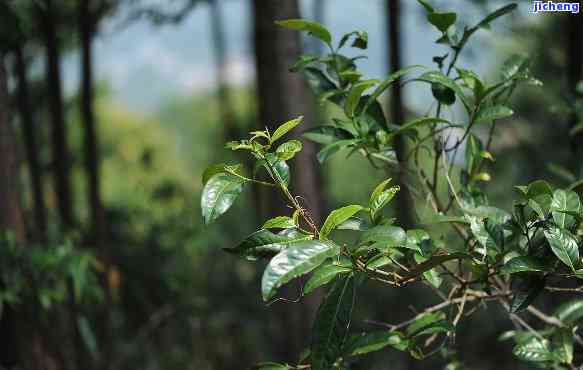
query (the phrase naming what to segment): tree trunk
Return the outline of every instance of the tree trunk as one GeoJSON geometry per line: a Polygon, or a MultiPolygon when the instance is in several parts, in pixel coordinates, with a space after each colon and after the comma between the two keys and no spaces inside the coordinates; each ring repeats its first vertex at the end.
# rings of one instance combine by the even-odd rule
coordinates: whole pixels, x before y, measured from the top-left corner
{"type": "MultiPolygon", "coordinates": [[[[0,232],[8,231],[13,234],[15,242],[24,245],[25,239],[24,222],[20,203],[19,168],[16,143],[16,137],[12,125],[9,109],[9,97],[7,87],[7,76],[4,61],[4,54],[0,51],[0,232]]],[[[0,325],[2,329],[0,333],[0,366],[11,366],[19,365],[25,368],[44,370],[50,370],[58,368],[57,363],[47,350],[42,338],[32,324],[33,320],[26,317],[35,309],[28,307],[23,307],[17,311],[8,306],[3,313],[0,325]]]]}
{"type": "MultiPolygon", "coordinates": [[[[570,95],[579,99],[583,98],[583,94],[577,94],[576,89],[578,82],[583,81],[583,16],[580,14],[570,14],[566,16],[567,28],[567,49],[566,53],[567,73],[567,81],[570,95]]],[[[583,133],[580,133],[571,138],[572,161],[571,169],[575,175],[579,178],[583,177],[583,133]]],[[[570,119],[569,126],[571,128],[580,123],[576,114],[572,114],[570,119]]]]}
{"type": "Polygon", "coordinates": [[[223,18],[221,12],[218,0],[209,0],[211,15],[211,31],[213,43],[213,47],[216,75],[218,104],[220,117],[224,130],[226,140],[235,140],[239,139],[240,134],[235,124],[234,113],[234,105],[231,99],[228,88],[228,77],[226,71],[227,64],[226,51],[226,42],[224,32],[223,18]]]}
{"type": "MultiPolygon", "coordinates": [[[[258,105],[259,109],[258,128],[262,129],[267,126],[272,133],[279,124],[302,115],[304,119],[303,129],[307,128],[315,116],[312,97],[301,75],[290,73],[289,68],[296,60],[301,53],[299,32],[284,29],[275,25],[273,21],[300,17],[297,0],[254,0],[254,41],[256,61],[258,105]]],[[[292,160],[292,185],[294,193],[300,195],[304,206],[309,209],[316,222],[321,222],[323,215],[323,199],[321,193],[321,181],[316,162],[316,147],[313,143],[305,142],[303,151],[292,160]]],[[[275,338],[282,338],[283,343],[274,343],[282,359],[294,361],[304,345],[308,343],[309,336],[308,331],[316,304],[320,297],[316,295],[303,305],[307,312],[299,313],[284,306],[278,312],[284,325],[276,334],[275,338]]],[[[264,194],[262,207],[270,216],[290,214],[290,210],[283,205],[278,193],[271,192],[264,194]]],[[[297,294],[296,289],[287,292],[291,295],[297,294]]],[[[297,138],[297,129],[294,134],[297,138]]]]}
{"type": "Polygon", "coordinates": [[[18,83],[18,107],[20,115],[25,146],[32,192],[33,211],[34,215],[33,240],[42,241],[46,241],[47,225],[47,219],[45,202],[43,189],[42,172],[38,153],[39,149],[37,141],[37,133],[38,127],[35,127],[32,110],[30,103],[29,88],[26,63],[22,47],[18,47],[15,51],[15,73],[18,83]]]}
{"type": "Polygon", "coordinates": [[[70,230],[74,225],[74,221],[72,201],[73,197],[72,192],[70,173],[71,161],[69,152],[64,113],[60,66],[60,53],[56,27],[55,11],[52,0],[45,0],[43,6],[39,6],[40,18],[45,45],[46,55],[46,80],[48,88],[49,107],[52,124],[52,164],[54,171],[55,190],[58,209],[63,231],[70,230]]]}
{"type": "Polygon", "coordinates": [[[87,184],[88,196],[91,214],[91,234],[90,241],[95,245],[99,247],[103,247],[106,231],[104,211],[101,198],[100,187],[100,175],[99,144],[94,110],[93,69],[92,43],[95,30],[95,22],[90,11],[90,0],[81,0],[79,7],[79,14],[78,18],[82,59],[81,74],[81,115],[84,126],[84,155],[87,184]]]}
{"type": "MultiPolygon", "coordinates": [[[[397,159],[400,165],[400,169],[396,175],[396,181],[401,188],[400,194],[397,197],[397,213],[398,221],[404,228],[412,228],[415,224],[415,213],[413,200],[407,186],[407,164],[405,159],[407,152],[406,143],[401,135],[397,135],[394,142],[397,159]]],[[[401,65],[401,52],[400,23],[400,0],[387,0],[387,16],[388,48],[389,72],[392,73],[402,68],[401,65]]],[[[389,105],[391,123],[398,125],[402,125],[405,119],[401,85],[398,79],[391,87],[390,107],[389,105]]]]}

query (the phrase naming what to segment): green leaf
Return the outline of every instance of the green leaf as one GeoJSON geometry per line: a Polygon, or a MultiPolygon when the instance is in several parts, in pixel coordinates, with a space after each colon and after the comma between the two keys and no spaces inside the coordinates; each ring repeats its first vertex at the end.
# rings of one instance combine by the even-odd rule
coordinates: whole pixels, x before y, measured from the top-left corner
{"type": "Polygon", "coordinates": [[[552,202],[550,207],[552,212],[553,219],[558,226],[562,228],[569,228],[574,224],[575,218],[564,212],[571,212],[578,213],[581,209],[581,205],[579,197],[576,192],[557,189],[553,194],[552,202]]]}
{"type": "Polygon", "coordinates": [[[344,35],[339,43],[338,48],[339,49],[341,49],[348,41],[352,36],[354,36],[354,40],[352,44],[352,48],[353,47],[361,49],[366,49],[368,45],[368,36],[367,32],[363,31],[354,31],[344,35]]]}
{"type": "Polygon", "coordinates": [[[253,370],[290,370],[293,369],[286,365],[277,363],[269,362],[264,362],[266,363],[261,363],[250,369],[253,370]]]}
{"type": "Polygon", "coordinates": [[[301,123],[303,119],[303,116],[301,116],[297,118],[284,123],[278,127],[272,135],[271,138],[271,142],[274,142],[283,136],[301,123]]]}
{"type": "Polygon", "coordinates": [[[470,217],[470,227],[473,234],[476,239],[482,246],[485,250],[483,254],[485,255],[492,250],[499,252],[503,251],[504,247],[504,231],[502,225],[488,218],[485,220],[481,220],[476,217],[470,217]]]}
{"type": "Polygon", "coordinates": [[[515,313],[519,312],[527,308],[541,292],[544,288],[545,284],[545,279],[541,277],[530,274],[526,275],[518,274],[519,275],[514,275],[511,283],[511,287],[514,294],[510,307],[510,312],[515,313]]]}
{"type": "Polygon", "coordinates": [[[501,70],[501,76],[504,81],[512,79],[519,74],[521,74],[529,67],[530,61],[528,57],[522,55],[514,54],[507,59],[504,63],[501,70]]]}
{"type": "Polygon", "coordinates": [[[311,370],[330,370],[337,359],[342,353],[342,349],[347,337],[354,304],[356,287],[352,275],[338,278],[332,288],[323,301],[318,310],[312,331],[311,355],[312,363],[311,370]]]}
{"type": "Polygon", "coordinates": [[[416,68],[425,68],[421,65],[411,65],[413,66],[408,66],[392,73],[388,77],[388,78],[381,82],[371,95],[368,100],[368,104],[370,104],[378,99],[382,95],[385,90],[401,77],[407,74],[411,71],[416,68]]]}
{"type": "Polygon", "coordinates": [[[421,316],[414,321],[407,327],[406,332],[407,337],[413,337],[428,334],[430,334],[431,331],[436,330],[436,332],[445,331],[452,331],[453,329],[450,323],[444,320],[445,316],[442,312],[435,312],[431,313],[428,313],[421,316]]]}
{"type": "Polygon", "coordinates": [[[475,124],[486,122],[490,122],[496,120],[512,116],[514,112],[509,108],[505,106],[501,105],[496,105],[488,107],[481,108],[477,114],[475,120],[475,124]]]}
{"type": "Polygon", "coordinates": [[[349,133],[344,130],[334,126],[320,126],[308,130],[303,133],[304,137],[310,140],[320,144],[327,145],[339,140],[349,139],[350,137],[349,133]]]}
{"type": "Polygon", "coordinates": [[[540,272],[549,271],[549,267],[544,261],[531,256],[519,256],[511,259],[500,269],[500,272],[504,274],[511,274],[521,272],[540,272]]]}
{"type": "Polygon", "coordinates": [[[553,360],[553,356],[549,348],[549,344],[548,340],[544,339],[540,339],[535,336],[529,340],[523,343],[517,345],[513,350],[513,354],[520,359],[525,361],[532,362],[547,362],[553,360]]]}
{"type": "Polygon", "coordinates": [[[445,34],[449,28],[456,22],[457,18],[457,14],[452,12],[431,12],[427,17],[428,21],[433,25],[440,31],[445,34]]]}
{"type": "Polygon", "coordinates": [[[399,128],[391,132],[389,136],[391,137],[398,134],[402,133],[420,126],[431,124],[442,123],[450,123],[445,119],[433,117],[423,117],[406,123],[406,124],[399,126],[399,128]]]}
{"type": "Polygon", "coordinates": [[[329,261],[316,268],[312,275],[309,279],[304,286],[303,293],[307,294],[311,293],[315,289],[327,284],[339,275],[349,273],[353,270],[345,266],[340,266],[334,261],[329,261]]]}
{"type": "Polygon", "coordinates": [[[558,328],[552,338],[552,353],[560,363],[567,364],[571,364],[573,360],[573,333],[569,329],[563,328],[558,328]]]}
{"type": "Polygon", "coordinates": [[[574,271],[579,264],[579,251],[576,239],[571,234],[569,231],[554,226],[544,231],[545,236],[549,243],[553,252],[557,257],[560,260],[574,271]]]}
{"type": "Polygon", "coordinates": [[[284,229],[295,228],[296,226],[295,222],[291,217],[285,216],[278,216],[267,221],[263,224],[262,229],[284,229]]]}
{"type": "Polygon", "coordinates": [[[374,332],[363,333],[358,335],[354,335],[349,338],[344,348],[343,353],[344,356],[355,356],[362,355],[381,350],[387,347],[392,347],[401,351],[406,351],[409,346],[410,342],[402,333],[395,331],[372,331],[374,332]]]}
{"type": "Polygon", "coordinates": [[[291,29],[308,32],[308,34],[317,38],[329,45],[331,45],[332,39],[330,32],[322,25],[318,22],[301,19],[289,19],[291,20],[276,21],[275,23],[280,26],[291,29]]]}
{"type": "Polygon", "coordinates": [[[259,258],[268,258],[273,257],[292,244],[312,239],[311,235],[300,233],[290,236],[276,234],[264,229],[256,232],[250,235],[240,244],[236,247],[232,248],[224,248],[227,252],[238,255],[250,260],[255,260],[259,258]]]}
{"type": "MultiPolygon", "coordinates": [[[[431,284],[436,288],[440,287],[443,281],[442,277],[441,277],[436,269],[431,269],[424,272],[423,273],[423,277],[431,284]]],[[[414,256],[415,262],[418,263],[426,262],[429,258],[425,257],[418,253],[415,253],[414,256]]]]}
{"type": "Polygon", "coordinates": [[[203,219],[205,224],[211,223],[227,211],[241,193],[243,189],[244,181],[234,176],[222,173],[219,173],[212,176],[207,182],[203,189],[201,199],[201,206],[203,219]]]}
{"type": "Polygon", "coordinates": [[[355,139],[350,139],[348,140],[340,140],[332,143],[326,146],[321,150],[317,153],[317,159],[319,163],[323,163],[331,156],[340,150],[349,147],[358,143],[359,141],[355,139]]]}
{"type": "Polygon", "coordinates": [[[350,205],[334,210],[329,214],[320,231],[320,239],[326,239],[331,231],[357,213],[363,209],[363,207],[359,205],[350,205]]]}
{"type": "Polygon", "coordinates": [[[262,167],[266,169],[270,176],[277,180],[282,181],[286,186],[289,185],[290,179],[290,169],[288,165],[285,161],[278,158],[272,153],[268,153],[266,156],[266,160],[259,160],[256,165],[256,167],[262,167]],[[270,169],[272,168],[276,171],[274,172],[270,169]]]}
{"type": "MultiPolygon", "coordinates": [[[[308,67],[302,70],[308,84],[316,96],[319,97],[326,93],[328,93],[337,90],[336,86],[321,70],[312,67],[308,67]]],[[[339,100],[335,100],[329,99],[338,104],[339,100]]]]}
{"type": "Polygon", "coordinates": [[[480,28],[484,28],[488,27],[490,23],[500,17],[513,11],[517,8],[517,4],[513,3],[508,5],[507,5],[500,8],[491,13],[478,23],[476,27],[480,28]]]}
{"type": "Polygon", "coordinates": [[[466,97],[460,87],[455,81],[450,78],[446,76],[441,72],[437,71],[431,71],[425,73],[418,78],[418,80],[427,82],[432,83],[440,84],[454,91],[458,97],[459,97],[467,111],[469,111],[469,104],[466,97]]]}
{"type": "Polygon", "coordinates": [[[265,270],[262,279],[262,294],[264,301],[267,301],[275,295],[277,289],[284,284],[295,278],[311,271],[318,266],[329,257],[333,257],[339,253],[339,247],[332,242],[326,241],[309,240],[297,243],[283,250],[272,259],[265,270]]]}
{"type": "Polygon", "coordinates": [[[563,324],[567,325],[572,326],[576,325],[583,316],[583,299],[576,299],[564,303],[559,306],[554,312],[553,316],[560,320],[563,324]]]}
{"type": "Polygon", "coordinates": [[[345,105],[344,110],[346,116],[350,118],[354,117],[356,108],[358,106],[363,93],[368,89],[378,83],[378,80],[365,80],[354,84],[348,94],[345,105]]]}
{"type": "Polygon", "coordinates": [[[315,55],[301,55],[299,58],[290,69],[291,72],[297,72],[302,71],[308,66],[319,60],[319,56],[315,55]]]}
{"type": "Polygon", "coordinates": [[[417,0],[425,9],[428,13],[430,13],[434,12],[434,9],[427,1],[423,0],[417,0]]]}
{"type": "Polygon", "coordinates": [[[367,220],[362,218],[356,217],[350,217],[350,218],[340,224],[336,227],[336,229],[343,230],[366,231],[366,230],[370,229],[371,225],[367,220]]]}
{"type": "Polygon", "coordinates": [[[431,91],[434,98],[439,102],[446,105],[453,105],[456,101],[456,97],[455,92],[451,89],[443,85],[435,83],[431,83],[431,91]]]}
{"type": "Polygon", "coordinates": [[[297,140],[290,140],[278,146],[276,150],[276,156],[281,160],[287,161],[293,158],[296,154],[302,150],[302,143],[297,140]]]}
{"type": "Polygon", "coordinates": [[[376,217],[378,212],[384,208],[394,197],[401,188],[398,186],[394,186],[386,190],[382,191],[382,192],[374,197],[374,199],[371,199],[370,208],[371,218],[374,220],[376,217]]]}
{"type": "Polygon", "coordinates": [[[384,191],[386,187],[392,180],[391,178],[390,178],[383,181],[375,187],[375,188],[371,194],[369,201],[369,208],[372,203],[373,203],[374,199],[378,198],[379,195],[384,191]]]}
{"type": "Polygon", "coordinates": [[[390,225],[380,225],[364,232],[359,242],[360,244],[369,243],[373,243],[373,247],[383,250],[393,247],[399,246],[404,244],[406,240],[406,233],[402,228],[390,225]]]}

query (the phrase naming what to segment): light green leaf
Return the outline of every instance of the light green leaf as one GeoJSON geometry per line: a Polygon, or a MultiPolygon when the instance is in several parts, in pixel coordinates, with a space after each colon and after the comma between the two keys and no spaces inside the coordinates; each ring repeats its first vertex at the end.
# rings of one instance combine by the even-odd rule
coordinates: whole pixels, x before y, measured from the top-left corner
{"type": "Polygon", "coordinates": [[[356,217],[351,217],[337,226],[336,229],[343,230],[365,231],[369,229],[370,229],[371,225],[367,220],[362,218],[356,217]]]}
{"type": "Polygon", "coordinates": [[[278,146],[276,150],[276,156],[281,160],[287,161],[293,158],[296,154],[302,150],[302,143],[297,140],[290,140],[278,146]]]}
{"type": "Polygon", "coordinates": [[[332,288],[323,301],[318,310],[312,331],[311,355],[312,363],[311,370],[330,370],[337,359],[342,353],[342,349],[347,338],[354,304],[356,287],[352,275],[338,278],[332,288]]]}
{"type": "Polygon", "coordinates": [[[389,87],[396,81],[403,76],[407,74],[416,68],[425,68],[421,65],[411,65],[413,66],[408,66],[393,73],[389,75],[387,79],[380,83],[379,85],[370,96],[367,104],[370,104],[381,96],[385,90],[389,87]]]}
{"type": "Polygon", "coordinates": [[[276,234],[264,229],[256,232],[250,235],[240,244],[236,247],[232,248],[225,248],[225,251],[244,257],[250,260],[255,260],[259,258],[269,258],[274,256],[292,244],[295,243],[312,239],[311,235],[298,232],[294,235],[289,236],[285,235],[276,234]]]}
{"type": "Polygon", "coordinates": [[[553,219],[558,226],[562,228],[569,228],[574,224],[575,218],[564,212],[572,212],[576,213],[580,212],[581,206],[579,196],[574,191],[566,191],[558,188],[553,194],[550,208],[551,208],[553,219]]]}
{"type": "Polygon", "coordinates": [[[470,227],[474,236],[484,249],[484,255],[493,250],[499,252],[503,251],[504,245],[504,233],[503,226],[499,223],[492,221],[491,219],[481,220],[477,217],[470,217],[470,227]]]}
{"type": "Polygon", "coordinates": [[[363,207],[359,205],[350,205],[335,210],[330,213],[320,231],[320,239],[326,239],[331,231],[357,213],[363,209],[363,207]]]}
{"type": "Polygon", "coordinates": [[[308,34],[317,38],[329,45],[331,45],[332,37],[330,33],[324,26],[317,22],[301,19],[289,19],[291,20],[276,21],[275,23],[280,26],[291,29],[308,32],[308,34]]]}
{"type": "Polygon", "coordinates": [[[549,267],[543,261],[531,256],[519,256],[511,259],[500,269],[500,272],[504,274],[511,274],[521,272],[540,272],[549,271],[549,267]]]}
{"type": "Polygon", "coordinates": [[[514,113],[511,109],[505,106],[501,105],[497,105],[488,107],[481,108],[477,114],[475,120],[475,124],[486,122],[490,122],[496,120],[508,117],[513,115],[514,113]]]}
{"type": "Polygon", "coordinates": [[[545,236],[549,243],[554,254],[565,264],[573,270],[579,265],[579,252],[576,239],[566,230],[554,226],[544,231],[545,236]]]}
{"type": "Polygon", "coordinates": [[[333,257],[339,253],[339,247],[332,242],[326,241],[309,240],[297,243],[283,250],[272,259],[265,270],[262,279],[262,294],[264,301],[267,301],[275,295],[277,289],[284,284],[295,278],[311,271],[318,266],[329,257],[333,257]]]}
{"type": "Polygon", "coordinates": [[[355,111],[359,104],[362,95],[365,91],[373,86],[379,82],[376,80],[365,80],[354,84],[348,94],[345,105],[344,109],[346,116],[350,118],[354,117],[355,111]]]}
{"type": "Polygon", "coordinates": [[[386,190],[382,191],[381,193],[377,195],[371,200],[370,207],[371,218],[374,220],[378,212],[384,208],[394,197],[401,188],[398,186],[394,186],[386,190]]]}
{"type": "Polygon", "coordinates": [[[358,143],[359,141],[355,139],[350,139],[348,140],[342,140],[336,141],[330,144],[325,146],[323,149],[318,152],[317,157],[319,163],[324,163],[329,157],[337,152],[342,149],[349,147],[358,143]]]}
{"type": "Polygon", "coordinates": [[[234,176],[222,173],[219,173],[212,176],[207,182],[203,189],[201,199],[202,216],[205,224],[211,223],[227,211],[241,193],[243,189],[244,181],[234,176]]]}
{"type": "Polygon", "coordinates": [[[352,271],[349,267],[343,266],[338,265],[335,261],[329,261],[319,266],[319,267],[314,270],[312,275],[309,279],[304,286],[303,293],[307,294],[311,293],[315,289],[327,284],[339,275],[349,273],[352,271]]]}
{"type": "Polygon", "coordinates": [[[402,333],[395,331],[375,331],[351,336],[348,340],[343,351],[344,356],[355,356],[362,355],[381,350],[387,347],[392,347],[401,351],[406,351],[409,346],[410,342],[402,333]]]}
{"type": "Polygon", "coordinates": [[[558,328],[552,338],[552,352],[559,362],[565,364],[571,364],[573,360],[573,333],[569,329],[563,328],[558,328]]]}
{"type": "Polygon", "coordinates": [[[328,145],[336,141],[345,139],[349,138],[348,133],[345,131],[334,126],[319,126],[306,131],[303,134],[304,137],[319,144],[328,145]]]}
{"type": "Polygon", "coordinates": [[[373,243],[373,246],[382,250],[402,245],[406,242],[406,233],[402,228],[390,225],[380,225],[364,232],[360,241],[359,242],[360,244],[369,243],[373,243]]]}
{"type": "Polygon", "coordinates": [[[553,315],[555,317],[565,324],[571,326],[576,325],[583,316],[583,299],[575,299],[562,304],[555,311],[553,315]]]}
{"type": "Polygon", "coordinates": [[[303,116],[301,116],[297,118],[284,123],[278,127],[275,131],[271,136],[271,142],[274,142],[283,136],[301,123],[303,119],[303,116]]]}
{"type": "Polygon", "coordinates": [[[432,12],[427,15],[428,21],[433,25],[440,31],[445,34],[449,28],[456,22],[457,18],[457,14],[452,12],[432,12]]]}
{"type": "Polygon", "coordinates": [[[279,216],[268,220],[263,224],[262,229],[276,229],[278,228],[283,229],[287,229],[296,227],[295,221],[291,217],[285,216],[279,216]]]}
{"type": "Polygon", "coordinates": [[[534,362],[547,362],[553,360],[553,356],[549,348],[549,344],[548,340],[544,339],[540,339],[537,337],[532,337],[529,341],[517,345],[513,350],[513,354],[520,359],[525,361],[534,362]]]}

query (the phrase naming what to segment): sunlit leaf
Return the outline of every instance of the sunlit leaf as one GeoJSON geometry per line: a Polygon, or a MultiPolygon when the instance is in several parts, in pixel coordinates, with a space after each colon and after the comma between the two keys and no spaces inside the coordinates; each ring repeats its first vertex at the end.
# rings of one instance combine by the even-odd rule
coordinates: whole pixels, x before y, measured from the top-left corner
{"type": "Polygon", "coordinates": [[[323,239],[327,238],[330,232],[338,226],[350,218],[363,209],[363,207],[359,205],[350,205],[335,210],[330,213],[326,219],[320,231],[320,238],[323,239]]]}
{"type": "Polygon", "coordinates": [[[330,33],[324,26],[317,22],[301,19],[289,19],[291,20],[276,21],[275,23],[280,26],[296,30],[305,31],[310,35],[315,37],[330,45],[332,41],[332,37],[330,33]]]}
{"type": "Polygon", "coordinates": [[[303,118],[302,116],[301,116],[297,118],[286,122],[279,126],[271,136],[272,143],[273,142],[274,142],[285,135],[287,133],[297,126],[302,122],[303,118]]]}
{"type": "Polygon", "coordinates": [[[242,192],[244,183],[241,179],[231,175],[222,173],[219,173],[212,176],[207,182],[203,189],[201,200],[201,204],[203,219],[205,224],[211,223],[227,211],[242,192]]]}
{"type": "Polygon", "coordinates": [[[544,231],[545,236],[553,252],[562,262],[573,270],[579,265],[579,251],[577,241],[567,230],[554,226],[544,231]]]}
{"type": "Polygon", "coordinates": [[[317,288],[327,284],[336,278],[338,275],[343,274],[349,273],[353,270],[345,266],[342,266],[336,263],[336,261],[331,260],[321,265],[313,271],[313,273],[309,280],[306,283],[303,290],[304,294],[308,294],[317,288]]]}

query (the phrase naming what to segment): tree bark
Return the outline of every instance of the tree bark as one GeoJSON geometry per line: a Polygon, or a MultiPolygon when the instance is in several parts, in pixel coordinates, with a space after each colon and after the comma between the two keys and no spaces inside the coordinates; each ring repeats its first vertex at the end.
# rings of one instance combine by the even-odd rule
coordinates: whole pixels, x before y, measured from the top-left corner
{"type": "MultiPolygon", "coordinates": [[[[580,14],[571,14],[567,15],[567,48],[566,52],[567,68],[567,81],[569,92],[572,96],[582,100],[583,94],[577,94],[576,87],[579,81],[583,81],[583,16],[580,14]]],[[[571,165],[571,169],[575,175],[579,178],[583,177],[583,132],[572,137],[571,142],[572,160],[571,165]]],[[[569,129],[580,123],[576,114],[572,114],[569,121],[569,129]]]]}
{"type": "Polygon", "coordinates": [[[45,0],[43,6],[39,6],[40,18],[44,39],[46,56],[46,65],[45,70],[48,89],[49,106],[52,125],[52,164],[54,171],[54,184],[58,209],[63,231],[70,230],[74,225],[74,220],[72,200],[73,198],[70,172],[71,164],[64,113],[60,66],[60,53],[57,32],[55,9],[52,0],[45,0]]]}
{"type": "MultiPolygon", "coordinates": [[[[315,116],[312,97],[301,75],[290,73],[289,68],[296,60],[301,53],[299,32],[284,29],[275,25],[274,21],[299,17],[299,9],[297,0],[253,0],[254,20],[254,39],[259,113],[258,128],[263,129],[267,126],[272,133],[279,124],[302,115],[304,119],[303,129],[307,128],[315,116]]],[[[316,146],[309,142],[304,142],[304,148],[292,162],[292,186],[295,194],[300,195],[304,205],[311,213],[316,222],[321,222],[323,215],[323,199],[321,193],[321,180],[316,161],[316,146]]],[[[320,298],[315,294],[309,301],[302,306],[307,311],[298,314],[297,310],[285,310],[286,306],[282,307],[278,311],[284,326],[278,332],[276,338],[282,338],[283,343],[274,343],[282,359],[293,361],[309,338],[308,330],[316,305],[320,298]]],[[[284,206],[277,193],[264,194],[262,208],[269,215],[287,215],[291,211],[284,206]]],[[[288,294],[297,294],[295,289],[288,294]]]]}
{"type": "Polygon", "coordinates": [[[87,187],[91,218],[91,231],[90,242],[99,247],[103,247],[106,237],[107,228],[101,196],[100,183],[100,170],[99,143],[94,110],[93,55],[92,45],[96,24],[90,10],[90,0],[81,0],[79,4],[79,29],[82,61],[81,70],[81,115],[84,127],[84,157],[87,180],[87,187]]]}
{"type": "Polygon", "coordinates": [[[34,220],[33,234],[32,239],[38,241],[46,241],[47,223],[46,207],[43,188],[42,171],[38,154],[39,149],[37,141],[36,127],[33,117],[32,108],[30,103],[29,84],[27,74],[27,67],[22,46],[18,46],[15,51],[15,73],[18,83],[18,107],[21,121],[29,172],[29,176],[31,184],[34,220]]]}
{"type": "MultiPolygon", "coordinates": [[[[400,165],[400,169],[396,175],[396,181],[401,188],[400,194],[396,198],[397,208],[397,215],[399,223],[406,228],[412,228],[415,224],[415,215],[413,199],[407,185],[407,165],[406,160],[407,148],[406,143],[401,135],[396,135],[394,143],[397,159],[400,165]]],[[[401,68],[401,53],[402,49],[401,45],[400,30],[401,5],[400,0],[387,0],[387,21],[389,73],[395,72],[401,68]]],[[[391,85],[391,94],[389,107],[391,123],[398,125],[402,125],[405,119],[401,85],[399,79],[391,85]]]]}

